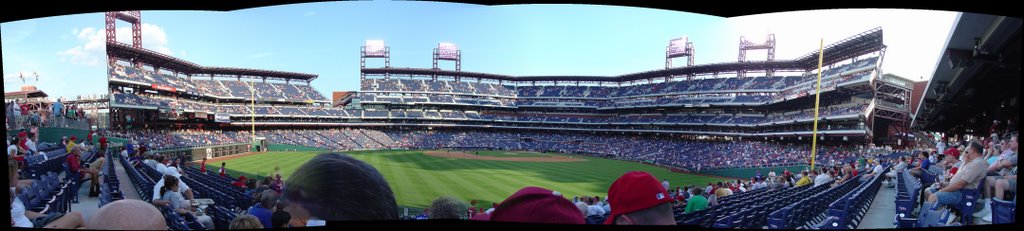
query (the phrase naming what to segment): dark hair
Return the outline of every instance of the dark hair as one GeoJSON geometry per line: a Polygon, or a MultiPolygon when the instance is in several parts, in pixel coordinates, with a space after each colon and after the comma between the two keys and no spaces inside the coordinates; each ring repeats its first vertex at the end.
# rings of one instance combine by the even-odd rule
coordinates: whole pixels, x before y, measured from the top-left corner
{"type": "Polygon", "coordinates": [[[160,188],[160,196],[164,195],[167,191],[171,191],[174,189],[171,187],[177,187],[178,185],[178,180],[176,177],[169,175],[164,175],[164,183],[163,187],[160,188]]]}
{"type": "Polygon", "coordinates": [[[246,180],[246,185],[247,189],[255,189],[256,187],[256,183],[257,183],[256,179],[253,179],[251,178],[246,180]]]}
{"type": "Polygon", "coordinates": [[[271,217],[271,221],[273,228],[286,228],[289,223],[291,216],[288,212],[284,211],[279,207],[272,215],[271,217]]]}
{"type": "Polygon", "coordinates": [[[969,144],[969,148],[972,149],[974,149],[976,152],[980,154],[983,153],[983,147],[980,143],[976,142],[972,142],[969,144]]]}
{"type": "Polygon", "coordinates": [[[320,219],[340,221],[351,220],[395,220],[399,218],[398,207],[392,190],[382,175],[373,166],[344,154],[334,153],[324,153],[316,156],[299,167],[289,178],[285,185],[284,197],[287,203],[293,203],[306,209],[311,215],[320,219]]]}
{"type": "Polygon", "coordinates": [[[925,158],[929,157],[929,152],[927,151],[922,151],[921,156],[922,154],[925,158]]]}

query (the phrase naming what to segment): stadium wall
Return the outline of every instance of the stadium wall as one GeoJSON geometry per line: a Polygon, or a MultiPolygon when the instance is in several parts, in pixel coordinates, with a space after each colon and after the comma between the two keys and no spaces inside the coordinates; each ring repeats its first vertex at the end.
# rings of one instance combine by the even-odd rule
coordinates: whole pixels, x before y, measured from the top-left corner
{"type": "Polygon", "coordinates": [[[698,173],[704,175],[721,176],[734,178],[749,179],[756,175],[757,171],[760,171],[762,176],[767,176],[769,172],[773,171],[780,176],[782,172],[787,169],[791,172],[798,173],[810,167],[807,165],[796,165],[794,166],[769,167],[757,168],[741,168],[725,169],[709,170],[701,171],[698,173]]]}
{"type": "MultiPolygon", "coordinates": [[[[62,128],[39,128],[38,140],[41,142],[54,143],[59,143],[64,135],[68,137],[75,136],[77,138],[76,142],[80,143],[86,139],[88,135],[89,131],[85,130],[62,128]]],[[[15,137],[20,130],[8,130],[7,133],[7,137],[15,137]]],[[[94,141],[98,141],[99,136],[94,137],[94,141]]]]}

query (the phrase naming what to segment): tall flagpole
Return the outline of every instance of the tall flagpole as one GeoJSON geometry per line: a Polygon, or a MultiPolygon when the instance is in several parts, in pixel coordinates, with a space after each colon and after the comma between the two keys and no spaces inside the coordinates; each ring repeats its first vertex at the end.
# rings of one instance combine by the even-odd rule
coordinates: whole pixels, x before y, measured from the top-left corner
{"type": "Polygon", "coordinates": [[[811,162],[810,160],[812,170],[815,169],[816,150],[817,134],[819,116],[820,96],[821,84],[821,80],[823,61],[823,37],[820,41],[819,50],[819,55],[818,70],[816,91],[815,100],[814,117],[812,139],[811,162]]]}

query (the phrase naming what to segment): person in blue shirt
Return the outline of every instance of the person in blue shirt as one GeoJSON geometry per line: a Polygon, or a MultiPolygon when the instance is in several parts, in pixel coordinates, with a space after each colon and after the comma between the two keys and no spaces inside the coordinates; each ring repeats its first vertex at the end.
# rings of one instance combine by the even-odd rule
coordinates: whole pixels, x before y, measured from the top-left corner
{"type": "Polygon", "coordinates": [[[424,209],[423,213],[420,214],[415,217],[415,220],[426,220],[428,219],[428,215],[429,209],[424,209]]]}
{"type": "Polygon", "coordinates": [[[263,227],[274,227],[272,223],[273,208],[275,207],[278,200],[278,194],[272,190],[264,190],[262,193],[260,203],[256,204],[248,209],[247,214],[257,217],[263,225],[263,227]]]}

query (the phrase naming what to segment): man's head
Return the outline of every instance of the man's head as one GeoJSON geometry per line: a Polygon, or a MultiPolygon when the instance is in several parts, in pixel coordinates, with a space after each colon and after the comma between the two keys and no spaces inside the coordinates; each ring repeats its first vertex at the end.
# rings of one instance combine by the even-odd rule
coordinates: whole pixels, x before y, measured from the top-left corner
{"type": "Polygon", "coordinates": [[[229,226],[229,230],[244,229],[262,229],[264,228],[258,218],[252,215],[245,214],[247,215],[242,215],[238,216],[231,222],[229,226]]]}
{"type": "Polygon", "coordinates": [[[335,153],[326,153],[317,156],[300,166],[289,178],[284,187],[283,194],[288,206],[286,210],[294,217],[302,219],[318,218],[324,220],[394,220],[399,218],[398,209],[394,194],[382,175],[373,167],[347,155],[335,153]]]}
{"type": "Polygon", "coordinates": [[[279,196],[276,191],[272,190],[264,190],[261,194],[260,199],[260,203],[261,207],[268,209],[274,209],[278,201],[279,196]]]}
{"type": "Polygon", "coordinates": [[[653,176],[645,172],[628,172],[619,178],[610,186],[608,195],[611,207],[615,208],[606,222],[606,224],[663,225],[676,225],[671,208],[671,203],[675,200],[668,196],[668,192],[661,187],[653,176]]]}
{"type": "Polygon", "coordinates": [[[128,199],[114,201],[98,209],[85,224],[88,229],[105,230],[167,230],[167,225],[162,213],[155,207],[149,203],[140,200],[128,199]]]}
{"type": "Polygon", "coordinates": [[[984,150],[982,145],[980,144],[982,143],[975,142],[971,142],[968,147],[967,150],[967,154],[968,154],[967,158],[972,160],[981,156],[982,155],[984,150]]]}
{"type": "Polygon", "coordinates": [[[290,222],[291,218],[290,214],[282,210],[277,210],[272,214],[271,218],[271,222],[274,227],[272,228],[288,228],[289,220],[290,222]]]}
{"type": "Polygon", "coordinates": [[[579,208],[570,201],[564,198],[560,193],[543,188],[530,186],[519,190],[499,204],[492,213],[490,219],[491,221],[508,222],[543,223],[568,224],[585,224],[584,217],[580,215],[579,208]]]}
{"type": "Polygon", "coordinates": [[[455,198],[448,196],[443,196],[436,199],[431,203],[430,210],[432,211],[429,215],[429,219],[463,219],[463,216],[468,207],[464,202],[455,198]]]}

